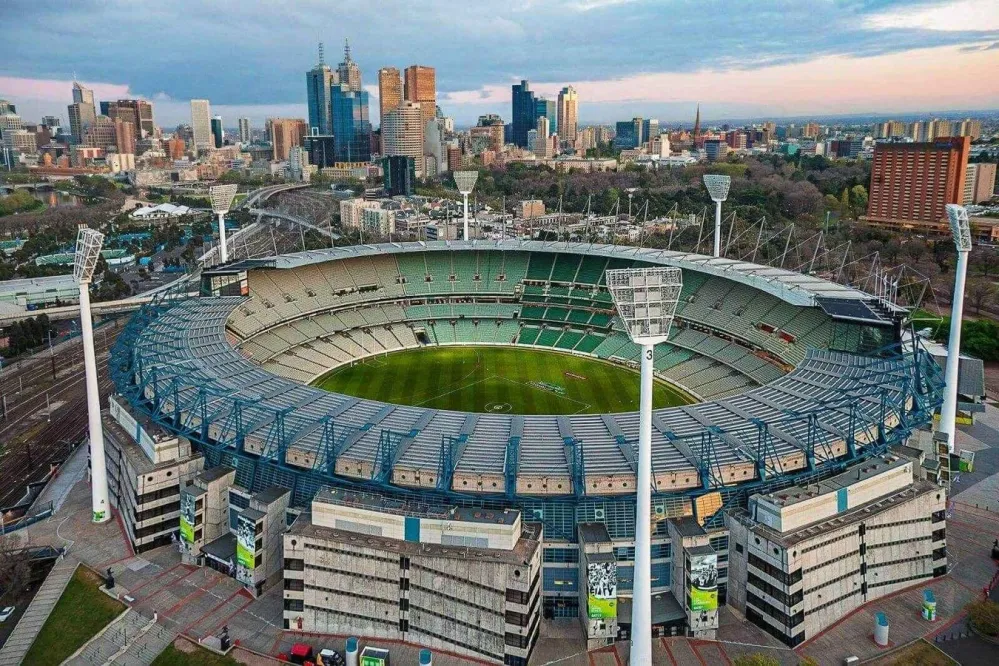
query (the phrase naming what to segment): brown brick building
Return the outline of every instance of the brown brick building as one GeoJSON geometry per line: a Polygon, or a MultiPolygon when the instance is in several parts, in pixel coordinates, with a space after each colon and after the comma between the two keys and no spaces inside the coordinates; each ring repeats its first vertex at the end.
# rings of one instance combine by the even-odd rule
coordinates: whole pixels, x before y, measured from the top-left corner
{"type": "Polygon", "coordinates": [[[866,221],[875,225],[902,229],[919,227],[934,230],[941,225],[946,228],[946,203],[962,204],[964,195],[970,137],[949,137],[921,143],[877,143],[874,153],[866,221]]]}

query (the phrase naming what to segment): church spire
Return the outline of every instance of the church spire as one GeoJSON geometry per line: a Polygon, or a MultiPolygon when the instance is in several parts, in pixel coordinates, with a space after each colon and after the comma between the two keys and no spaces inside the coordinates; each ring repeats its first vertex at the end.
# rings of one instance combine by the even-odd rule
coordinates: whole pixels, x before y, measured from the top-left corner
{"type": "Polygon", "coordinates": [[[700,115],[699,104],[698,102],[696,113],[693,134],[696,139],[700,134],[700,115]]]}

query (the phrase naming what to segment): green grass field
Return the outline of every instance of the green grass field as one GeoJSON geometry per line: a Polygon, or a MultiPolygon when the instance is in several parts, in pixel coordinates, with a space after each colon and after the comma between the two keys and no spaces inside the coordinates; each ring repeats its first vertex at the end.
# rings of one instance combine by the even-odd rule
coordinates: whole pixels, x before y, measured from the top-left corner
{"type": "MultiPolygon", "coordinates": [[[[524,414],[564,414],[636,411],[639,407],[639,378],[637,373],[611,363],[565,354],[509,347],[432,347],[398,352],[366,360],[351,366],[342,366],[314,383],[328,391],[392,403],[461,411],[524,414]]],[[[656,381],[654,385],[654,404],[655,408],[692,403],[694,399],[672,385],[656,381]]]]}
{"type": "Polygon", "coordinates": [[[39,665],[59,664],[70,656],[125,610],[125,605],[101,592],[97,587],[103,582],[97,574],[81,565],[68,584],[23,660],[22,665],[39,665]]]}

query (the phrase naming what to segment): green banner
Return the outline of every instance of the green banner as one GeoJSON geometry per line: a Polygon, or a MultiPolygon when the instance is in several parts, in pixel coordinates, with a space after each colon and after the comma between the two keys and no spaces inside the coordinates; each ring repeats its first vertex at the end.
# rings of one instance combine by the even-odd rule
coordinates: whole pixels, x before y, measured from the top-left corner
{"type": "Polygon", "coordinates": [[[718,609],[717,566],[717,554],[701,555],[691,557],[690,574],[690,602],[692,611],[714,611],[718,609]]]}
{"type": "Polygon", "coordinates": [[[240,513],[237,523],[237,545],[236,552],[238,565],[252,571],[255,567],[255,559],[254,555],[255,547],[255,526],[253,521],[241,514],[240,513]]]}
{"type": "Polygon", "coordinates": [[[194,527],[196,508],[196,496],[182,490],[180,500],[180,534],[182,541],[190,544],[194,542],[194,527]]]}
{"type": "Polygon", "coordinates": [[[613,619],[617,617],[617,602],[616,595],[617,579],[616,562],[599,562],[587,564],[587,616],[591,619],[613,619]]]}

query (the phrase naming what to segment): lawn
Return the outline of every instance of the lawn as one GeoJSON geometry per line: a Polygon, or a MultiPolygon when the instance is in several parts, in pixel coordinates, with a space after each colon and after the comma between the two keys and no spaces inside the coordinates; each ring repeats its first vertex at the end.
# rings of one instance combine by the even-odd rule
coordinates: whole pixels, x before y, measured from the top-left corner
{"type": "Polygon", "coordinates": [[[202,666],[234,666],[240,663],[228,656],[221,656],[199,647],[189,644],[190,651],[182,650],[171,644],[152,661],[152,666],[183,666],[187,665],[202,666]]]}
{"type": "MultiPolygon", "coordinates": [[[[637,411],[639,407],[639,375],[629,369],[602,361],[553,352],[504,347],[434,347],[398,352],[365,360],[352,366],[343,366],[316,381],[316,385],[329,391],[392,403],[461,411],[524,414],[563,414],[637,411]]],[[[654,384],[653,405],[657,408],[695,402],[677,387],[658,381],[654,384]]]]}
{"type": "Polygon", "coordinates": [[[81,565],[76,571],[29,650],[22,664],[30,666],[34,665],[43,666],[61,663],[125,610],[125,605],[100,591],[98,587],[103,581],[97,574],[81,565]]]}
{"type": "Polygon", "coordinates": [[[910,645],[885,657],[874,662],[878,666],[957,666],[957,662],[952,659],[946,654],[925,640],[918,640],[910,645]]]}

